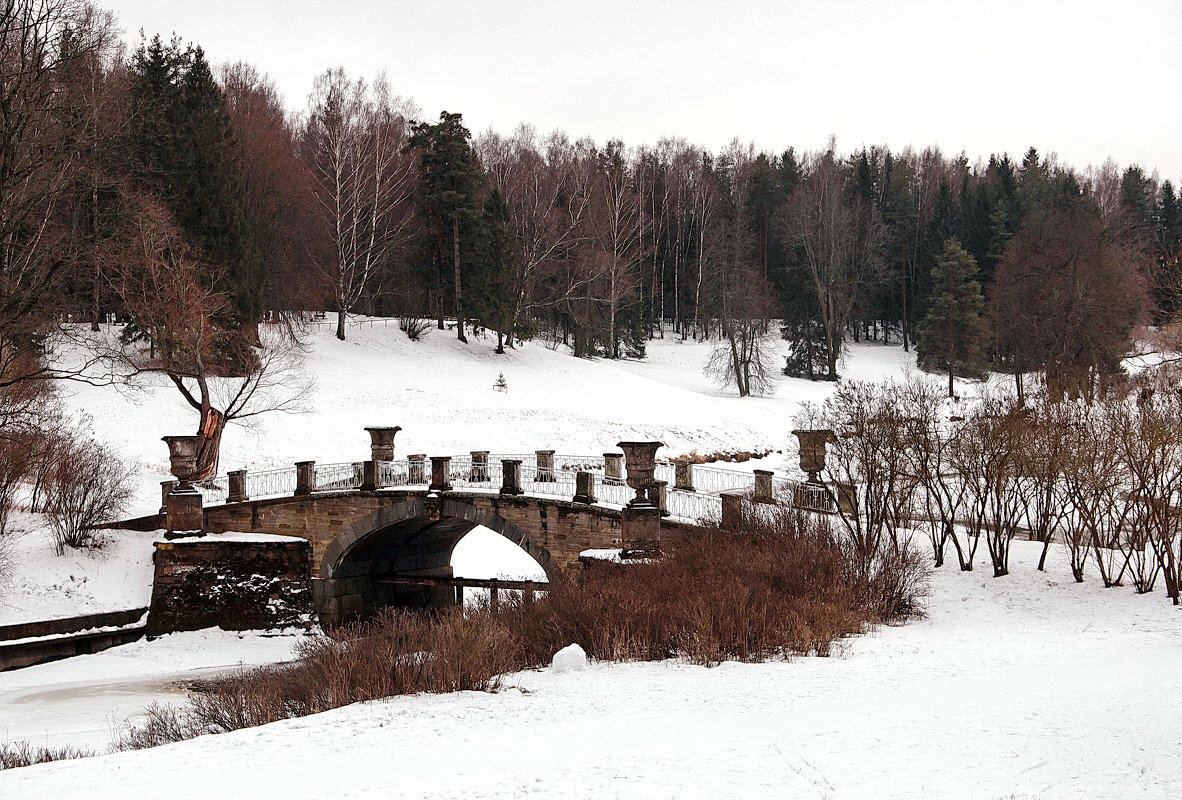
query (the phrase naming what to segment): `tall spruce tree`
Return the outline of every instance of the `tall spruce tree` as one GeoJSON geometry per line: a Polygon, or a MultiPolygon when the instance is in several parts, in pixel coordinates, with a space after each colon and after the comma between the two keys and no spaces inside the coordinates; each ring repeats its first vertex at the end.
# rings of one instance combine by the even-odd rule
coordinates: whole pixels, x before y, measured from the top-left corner
{"type": "Polygon", "coordinates": [[[494,188],[487,196],[482,208],[471,278],[468,283],[470,292],[469,314],[485,327],[494,329],[497,334],[496,354],[504,354],[504,338],[513,336],[511,284],[512,242],[509,230],[509,210],[500,192],[494,188]]]}
{"type": "Polygon", "coordinates": [[[986,325],[982,314],[984,300],[977,277],[978,271],[976,260],[955,238],[947,240],[932,270],[932,290],[927,313],[921,324],[918,350],[920,368],[948,372],[949,397],[954,397],[954,380],[956,376],[978,378],[986,371],[985,350],[986,325]]]}
{"type": "Polygon", "coordinates": [[[226,326],[236,329],[257,322],[261,311],[261,277],[258,258],[251,258],[244,216],[242,182],[234,133],[224,94],[213,77],[201,47],[185,47],[175,37],[166,44],[157,36],[142,43],[133,55],[129,68],[132,114],[129,128],[130,148],[134,161],[134,173],[142,188],[163,200],[191,246],[198,250],[225,283],[212,287],[228,293],[234,301],[233,318],[224,321],[226,326]]]}
{"type": "Polygon", "coordinates": [[[444,111],[436,124],[417,122],[407,147],[418,151],[420,159],[419,201],[421,206],[432,220],[434,230],[435,262],[440,269],[441,285],[443,265],[450,262],[452,270],[453,309],[457,319],[457,334],[460,341],[466,342],[462,271],[463,230],[479,218],[480,210],[476,198],[477,190],[483,182],[483,175],[472,147],[470,133],[462,123],[462,115],[444,111]]]}

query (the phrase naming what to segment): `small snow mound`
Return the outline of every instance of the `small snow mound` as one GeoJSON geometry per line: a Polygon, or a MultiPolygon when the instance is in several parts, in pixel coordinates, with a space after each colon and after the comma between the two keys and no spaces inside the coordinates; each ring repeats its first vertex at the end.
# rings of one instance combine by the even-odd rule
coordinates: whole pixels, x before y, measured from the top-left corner
{"type": "Polygon", "coordinates": [[[586,653],[580,645],[572,643],[558,651],[552,659],[552,668],[555,672],[560,673],[579,671],[585,671],[588,667],[588,661],[586,653]]]}

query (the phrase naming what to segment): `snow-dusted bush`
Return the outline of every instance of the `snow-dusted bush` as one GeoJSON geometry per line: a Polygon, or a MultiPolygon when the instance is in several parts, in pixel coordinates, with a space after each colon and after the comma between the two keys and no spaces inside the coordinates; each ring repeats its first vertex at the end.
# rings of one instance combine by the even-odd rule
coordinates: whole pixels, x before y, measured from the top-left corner
{"type": "Polygon", "coordinates": [[[42,745],[34,745],[26,741],[0,743],[0,770],[23,767],[55,761],[89,757],[95,755],[91,750],[69,746],[53,747],[42,745]]]}
{"type": "Polygon", "coordinates": [[[56,459],[45,486],[45,510],[52,527],[58,554],[63,553],[66,548],[92,548],[101,546],[102,540],[95,536],[94,527],[115,517],[125,509],[133,493],[134,465],[128,463],[114,450],[83,434],[75,433],[64,441],[56,452],[56,459]]]}

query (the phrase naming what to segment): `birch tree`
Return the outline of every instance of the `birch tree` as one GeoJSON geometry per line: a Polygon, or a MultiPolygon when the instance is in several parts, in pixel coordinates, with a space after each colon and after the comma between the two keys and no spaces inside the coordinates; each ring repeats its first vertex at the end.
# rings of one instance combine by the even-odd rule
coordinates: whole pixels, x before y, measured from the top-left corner
{"type": "Polygon", "coordinates": [[[336,336],[344,340],[346,316],[379,291],[396,257],[414,233],[411,207],[416,175],[413,157],[405,151],[409,135],[409,119],[416,111],[407,99],[393,95],[383,75],[370,86],[362,79],[350,80],[342,68],[323,72],[315,81],[302,136],[303,150],[315,179],[314,192],[330,245],[315,265],[338,312],[336,336]]]}

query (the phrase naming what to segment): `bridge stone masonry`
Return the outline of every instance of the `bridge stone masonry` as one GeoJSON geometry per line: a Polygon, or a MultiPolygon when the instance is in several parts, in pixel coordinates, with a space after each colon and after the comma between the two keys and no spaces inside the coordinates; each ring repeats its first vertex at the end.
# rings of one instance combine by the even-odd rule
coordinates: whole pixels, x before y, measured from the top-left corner
{"type": "MultiPolygon", "coordinates": [[[[668,465],[656,463],[660,442],[620,442],[620,452],[593,456],[564,456],[547,449],[526,455],[497,455],[475,450],[464,456],[393,455],[397,427],[370,427],[370,457],[366,461],[324,465],[305,460],[287,468],[257,472],[238,470],[208,481],[189,481],[195,463],[190,437],[166,437],[176,480],[163,483],[161,514],[111,525],[144,529],[167,528],[169,541],[158,543],[153,613],[174,629],[184,628],[189,617],[206,625],[219,614],[206,600],[198,614],[192,595],[172,596],[169,589],[185,571],[188,552],[208,571],[217,559],[218,534],[229,532],[294,537],[284,564],[284,581],[304,581],[303,585],[283,587],[250,574],[242,579],[291,598],[307,593],[322,623],[330,625],[360,617],[383,605],[425,605],[455,602],[452,588],[426,579],[451,578],[451,553],[458,542],[477,525],[484,525],[530,553],[552,581],[576,566],[583,551],[628,548],[654,549],[681,541],[707,519],[736,519],[744,503],[790,502],[827,511],[829,499],[823,487],[776,479],[766,470],[751,474],[694,465],[684,458],[668,465]],[[297,550],[306,563],[299,578],[292,577],[291,559],[297,550]],[[203,542],[200,549],[185,544],[203,542]]],[[[224,548],[223,569],[230,574],[240,567],[247,542],[238,539],[224,548]]],[[[258,627],[257,613],[245,624],[226,618],[222,627],[258,627]]]]}

